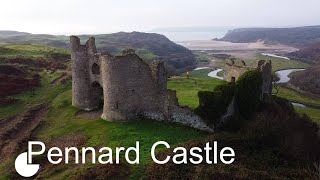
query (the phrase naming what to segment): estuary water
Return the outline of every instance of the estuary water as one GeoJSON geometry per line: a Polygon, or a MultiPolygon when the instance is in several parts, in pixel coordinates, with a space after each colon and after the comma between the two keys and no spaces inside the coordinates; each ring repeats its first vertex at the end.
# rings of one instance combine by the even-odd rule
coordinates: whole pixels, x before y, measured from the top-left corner
{"type": "MultiPolygon", "coordinates": [[[[223,69],[219,68],[215,70],[214,70],[209,73],[208,72],[208,76],[214,78],[222,80],[225,79],[223,77],[219,76],[218,75],[219,72],[223,71],[223,69]]],[[[199,70],[209,69],[213,69],[214,68],[206,67],[199,67],[195,69],[194,70],[194,71],[199,70]]]]}
{"type": "Polygon", "coordinates": [[[302,69],[292,69],[280,70],[275,72],[278,76],[281,79],[276,83],[287,83],[291,80],[290,79],[289,75],[294,72],[300,71],[304,71],[306,69],[300,68],[302,69]]]}
{"type": "Polygon", "coordinates": [[[208,74],[208,76],[214,78],[222,80],[225,79],[223,77],[219,76],[218,75],[219,72],[223,71],[223,69],[217,69],[213,71],[208,74]]]}

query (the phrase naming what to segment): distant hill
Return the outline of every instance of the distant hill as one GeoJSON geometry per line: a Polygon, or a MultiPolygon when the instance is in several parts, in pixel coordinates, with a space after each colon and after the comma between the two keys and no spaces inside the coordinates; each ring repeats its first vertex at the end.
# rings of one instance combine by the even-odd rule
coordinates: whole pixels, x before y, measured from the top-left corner
{"type": "Polygon", "coordinates": [[[287,56],[293,59],[297,59],[308,63],[319,63],[320,61],[320,41],[316,43],[314,43],[306,47],[301,49],[301,50],[294,52],[288,54],[287,56]]]}
{"type": "Polygon", "coordinates": [[[22,32],[14,31],[7,30],[9,31],[4,30],[0,30],[0,35],[26,35],[31,33],[22,32]]]}
{"type": "Polygon", "coordinates": [[[242,28],[229,31],[224,37],[218,40],[227,41],[237,43],[242,43],[255,42],[259,40],[264,41],[268,43],[279,43],[300,48],[308,44],[313,43],[320,40],[320,26],[308,26],[306,27],[284,28],[242,28]]]}
{"type": "MultiPolygon", "coordinates": [[[[130,48],[134,48],[138,54],[147,60],[151,60],[155,59],[164,61],[171,70],[180,73],[194,68],[196,63],[195,57],[191,51],[181,46],[176,44],[165,37],[165,36],[153,33],[148,33],[134,32],[130,33],[122,32],[111,34],[87,35],[81,35],[79,36],[83,44],[87,40],[89,36],[94,36],[96,39],[97,48],[99,52],[105,53],[116,54],[120,53],[123,49],[130,48]]],[[[69,47],[69,36],[58,36],[42,34],[37,34],[21,33],[13,31],[1,31],[4,33],[0,33],[0,44],[40,44],[54,47],[67,48],[69,47]]]]}

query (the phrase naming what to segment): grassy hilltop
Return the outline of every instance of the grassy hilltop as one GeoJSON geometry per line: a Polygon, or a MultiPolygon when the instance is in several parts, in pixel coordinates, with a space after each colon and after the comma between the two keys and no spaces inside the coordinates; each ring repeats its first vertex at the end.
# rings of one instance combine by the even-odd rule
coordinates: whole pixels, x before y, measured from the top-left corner
{"type": "MultiPolygon", "coordinates": [[[[263,176],[269,179],[299,179],[304,178],[311,179],[316,177],[315,171],[305,162],[288,155],[283,154],[282,146],[267,144],[271,142],[259,137],[259,129],[255,128],[258,132],[219,132],[211,135],[194,129],[175,124],[170,124],[143,119],[128,123],[117,123],[104,121],[97,115],[85,113],[71,105],[71,83],[70,78],[60,82],[69,68],[56,69],[36,68],[36,64],[28,65],[30,72],[39,74],[41,81],[40,85],[33,91],[29,90],[9,97],[17,99],[14,103],[4,106],[0,106],[0,124],[11,117],[18,120],[25,111],[43,105],[46,112],[41,122],[32,132],[28,139],[42,140],[48,147],[55,146],[61,147],[68,146],[92,146],[98,148],[102,146],[109,146],[113,148],[117,146],[122,146],[126,147],[133,146],[136,141],[140,141],[140,165],[130,165],[123,163],[116,165],[55,165],[44,164],[41,171],[36,177],[40,179],[79,179],[88,178],[92,179],[101,177],[119,179],[135,179],[143,177],[147,179],[164,178],[170,179],[181,178],[224,178],[229,177],[237,179],[255,179],[263,176]],[[208,165],[202,164],[198,166],[183,165],[179,166],[171,164],[160,166],[154,165],[149,154],[152,144],[160,140],[167,141],[172,147],[181,146],[185,147],[202,146],[205,142],[217,140],[224,146],[229,146],[234,148],[236,152],[236,163],[229,166],[221,165],[208,165]]],[[[217,86],[227,82],[207,77],[208,70],[200,70],[192,73],[190,79],[183,76],[177,76],[169,79],[168,88],[177,91],[177,96],[181,105],[195,109],[199,104],[197,93],[204,90],[211,91],[217,86]]],[[[4,48],[13,49],[15,55],[18,51],[22,56],[35,57],[32,61],[37,61],[36,57],[43,57],[47,61],[56,61],[48,56],[48,52],[55,53],[68,53],[62,49],[58,49],[41,46],[35,46],[5,45],[4,48]]],[[[5,160],[0,160],[0,179],[12,179],[18,177],[13,168],[15,156],[26,147],[22,142],[17,151],[5,160]]],[[[294,101],[312,105],[320,105],[320,99],[310,98],[291,89],[281,88],[278,95],[294,101]]],[[[306,113],[315,121],[320,123],[320,115],[319,110],[308,108],[296,108],[301,114],[306,113]]],[[[159,156],[171,153],[167,150],[159,149],[159,156]]],[[[4,58],[10,58],[12,54],[8,53],[4,58]]],[[[39,157],[38,161],[44,161],[43,157],[39,157]]],[[[24,125],[32,124],[31,120],[24,125]]],[[[70,64],[66,59],[66,67],[70,64]]],[[[259,124],[253,127],[261,127],[259,124]]],[[[12,65],[10,61],[5,62],[12,65]]],[[[17,140],[13,139],[13,143],[17,140]]]]}
{"type": "Polygon", "coordinates": [[[4,45],[0,45],[0,58],[14,58],[18,57],[29,58],[50,58],[51,56],[58,55],[66,57],[68,57],[70,53],[67,49],[60,48],[56,48],[43,45],[25,44],[6,44],[4,45]]]}

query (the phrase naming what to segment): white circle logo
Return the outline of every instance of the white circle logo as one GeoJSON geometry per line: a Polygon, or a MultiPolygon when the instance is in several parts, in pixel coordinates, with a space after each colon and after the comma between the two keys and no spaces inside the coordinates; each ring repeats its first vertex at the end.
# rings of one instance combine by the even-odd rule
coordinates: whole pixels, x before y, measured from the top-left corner
{"type": "Polygon", "coordinates": [[[38,164],[28,164],[28,154],[29,153],[25,152],[23,153],[22,153],[16,158],[15,163],[15,168],[18,174],[19,173],[21,176],[26,177],[31,177],[37,173],[40,168],[40,165],[38,164]]]}

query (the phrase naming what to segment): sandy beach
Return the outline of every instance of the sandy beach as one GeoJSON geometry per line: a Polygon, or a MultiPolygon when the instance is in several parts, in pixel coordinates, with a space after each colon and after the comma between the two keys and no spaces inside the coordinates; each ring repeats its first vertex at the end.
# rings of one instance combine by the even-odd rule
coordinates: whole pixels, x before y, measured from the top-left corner
{"type": "Polygon", "coordinates": [[[271,51],[290,52],[296,51],[299,49],[292,47],[288,46],[279,44],[275,45],[266,44],[262,41],[260,41],[253,43],[235,43],[223,41],[205,40],[195,40],[193,41],[182,41],[176,42],[179,44],[191,50],[207,50],[228,51],[241,51],[245,50],[246,51],[250,50],[261,51],[271,51]]]}
{"type": "Polygon", "coordinates": [[[223,41],[205,40],[196,40],[194,41],[184,41],[176,42],[179,44],[191,50],[206,51],[210,51],[207,55],[214,54],[227,54],[236,57],[246,59],[252,59],[254,58],[258,55],[256,54],[267,53],[280,55],[284,55],[288,53],[293,52],[298,50],[297,48],[284,45],[280,44],[267,44],[262,41],[260,41],[253,43],[235,43],[223,41]]]}

